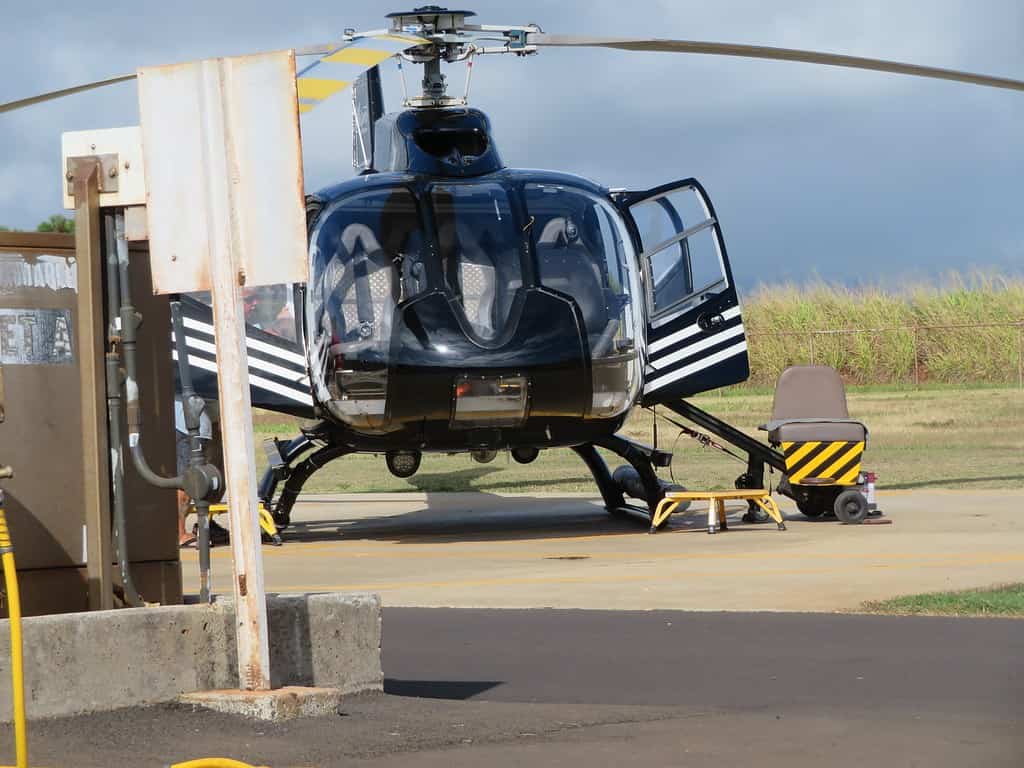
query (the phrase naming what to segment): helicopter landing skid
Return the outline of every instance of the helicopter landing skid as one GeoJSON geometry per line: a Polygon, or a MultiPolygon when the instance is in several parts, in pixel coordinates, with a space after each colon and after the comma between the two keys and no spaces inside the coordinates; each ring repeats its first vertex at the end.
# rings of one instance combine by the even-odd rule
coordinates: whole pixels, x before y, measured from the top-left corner
{"type": "Polygon", "coordinates": [[[670,487],[657,476],[655,468],[668,466],[671,461],[672,454],[629,439],[617,433],[594,442],[572,447],[574,451],[581,457],[592,473],[608,512],[613,515],[634,517],[650,526],[656,507],[670,487]],[[617,482],[618,469],[614,476],[597,450],[598,447],[611,451],[627,461],[635,473],[629,483],[617,482]],[[645,502],[643,506],[626,501],[626,493],[645,502]]]}
{"type": "MultiPolygon", "coordinates": [[[[660,480],[654,468],[668,466],[672,457],[671,453],[653,448],[620,435],[610,435],[593,442],[572,447],[589,468],[597,484],[606,508],[612,515],[634,517],[649,527],[655,510],[667,490],[677,487],[660,480]],[[599,446],[622,457],[633,471],[625,482],[619,480],[620,470],[613,475],[598,451],[599,446]],[[643,502],[639,505],[626,500],[627,494],[643,502]]],[[[259,497],[271,514],[276,525],[282,529],[288,527],[292,509],[306,481],[318,470],[331,461],[353,451],[348,447],[331,443],[314,427],[290,441],[269,439],[263,444],[269,464],[259,485],[259,497]],[[283,487],[278,495],[278,488],[283,482],[283,487]]]]}
{"type": "Polygon", "coordinates": [[[332,444],[319,438],[313,429],[287,442],[272,438],[265,441],[264,447],[268,460],[268,467],[259,485],[259,498],[270,512],[277,527],[281,529],[289,527],[291,511],[306,481],[319,469],[332,460],[353,452],[348,447],[332,444]],[[275,502],[278,486],[282,481],[284,485],[275,502]]]}

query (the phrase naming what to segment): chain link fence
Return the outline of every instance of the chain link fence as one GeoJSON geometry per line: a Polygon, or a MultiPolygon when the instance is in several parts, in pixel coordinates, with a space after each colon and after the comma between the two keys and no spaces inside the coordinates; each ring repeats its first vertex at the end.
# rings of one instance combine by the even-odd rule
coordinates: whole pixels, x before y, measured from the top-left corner
{"type": "Polygon", "coordinates": [[[892,327],[763,331],[752,329],[747,331],[751,368],[750,385],[773,387],[781,371],[792,364],[822,364],[837,368],[849,384],[889,384],[912,385],[942,384],[1015,385],[1024,390],[1024,323],[1024,319],[1011,322],[899,326],[892,327]]]}

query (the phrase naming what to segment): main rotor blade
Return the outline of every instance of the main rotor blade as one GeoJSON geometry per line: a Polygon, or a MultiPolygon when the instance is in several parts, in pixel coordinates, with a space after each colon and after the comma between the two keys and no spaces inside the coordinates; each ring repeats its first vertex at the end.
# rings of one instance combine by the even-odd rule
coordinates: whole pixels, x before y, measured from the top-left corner
{"type": "MultiPolygon", "coordinates": [[[[331,47],[328,53],[297,72],[297,90],[300,114],[308,112],[334,95],[347,89],[361,77],[366,71],[407,50],[427,44],[429,40],[406,34],[384,32],[362,33],[331,47]]],[[[320,45],[303,50],[308,53],[318,50],[320,45]]]]}
{"type": "Polygon", "coordinates": [[[18,100],[0,104],[0,113],[14,111],[25,107],[44,102],[122,82],[135,79],[135,74],[118,76],[45,93],[18,100]]]}
{"type": "Polygon", "coordinates": [[[295,54],[297,57],[306,56],[320,56],[325,55],[339,48],[343,44],[343,40],[338,42],[317,44],[295,49],[295,54]]]}
{"type": "MultiPolygon", "coordinates": [[[[295,49],[295,56],[322,56],[333,52],[349,44],[354,40],[360,38],[399,37],[384,29],[370,30],[353,34],[346,38],[340,40],[311,45],[295,49]]],[[[418,40],[418,45],[428,42],[409,35],[402,35],[411,41],[418,40]]]]}
{"type": "MultiPolygon", "coordinates": [[[[49,91],[25,98],[0,103],[0,114],[7,112],[13,112],[38,103],[76,94],[135,79],[135,74],[97,80],[54,91],[49,91]]],[[[323,43],[295,49],[295,56],[323,56],[347,44],[343,41],[335,43],[323,43]]]]}
{"type": "Polygon", "coordinates": [[[639,51],[708,54],[750,58],[801,62],[917,76],[1020,91],[1024,91],[1024,81],[947,69],[876,59],[820,52],[752,45],[663,39],[600,37],[530,33],[526,44],[539,46],[594,47],[639,51]]]}

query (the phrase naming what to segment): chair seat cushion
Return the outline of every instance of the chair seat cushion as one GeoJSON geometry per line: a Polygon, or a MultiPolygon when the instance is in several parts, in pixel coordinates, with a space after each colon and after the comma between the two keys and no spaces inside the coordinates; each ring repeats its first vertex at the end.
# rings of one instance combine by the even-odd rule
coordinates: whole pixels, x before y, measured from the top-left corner
{"type": "Polygon", "coordinates": [[[848,419],[797,419],[793,420],[771,422],[767,425],[769,440],[773,443],[819,441],[835,441],[858,442],[866,441],[868,432],[866,426],[861,422],[848,419]]]}

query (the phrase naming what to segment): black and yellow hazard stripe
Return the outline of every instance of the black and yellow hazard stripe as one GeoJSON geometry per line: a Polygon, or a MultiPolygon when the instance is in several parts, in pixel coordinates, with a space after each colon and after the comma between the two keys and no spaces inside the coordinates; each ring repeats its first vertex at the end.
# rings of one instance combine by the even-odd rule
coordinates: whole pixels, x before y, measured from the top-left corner
{"type": "Polygon", "coordinates": [[[410,35],[378,34],[362,36],[346,42],[297,73],[296,85],[300,113],[306,113],[335,94],[346,89],[365,71],[410,48],[425,44],[426,40],[410,35]]]}
{"type": "Polygon", "coordinates": [[[782,447],[785,458],[788,478],[791,483],[798,484],[812,477],[819,483],[825,479],[839,485],[854,485],[860,471],[861,459],[865,445],[864,441],[851,442],[845,441],[800,441],[796,442],[783,442],[782,447]]]}

